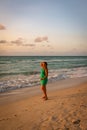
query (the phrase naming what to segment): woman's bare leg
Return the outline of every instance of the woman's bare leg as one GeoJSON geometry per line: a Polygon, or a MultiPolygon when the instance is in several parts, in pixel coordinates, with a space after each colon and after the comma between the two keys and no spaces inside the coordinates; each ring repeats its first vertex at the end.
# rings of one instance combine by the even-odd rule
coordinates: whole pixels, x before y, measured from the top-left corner
{"type": "Polygon", "coordinates": [[[46,101],[48,99],[47,94],[46,85],[44,88],[45,96],[46,101]]]}
{"type": "Polygon", "coordinates": [[[42,98],[45,98],[45,95],[44,86],[41,86],[41,89],[44,95],[42,98]]]}
{"type": "Polygon", "coordinates": [[[48,99],[47,96],[46,86],[42,86],[41,88],[44,94],[43,98],[45,98],[47,100],[48,99]]]}

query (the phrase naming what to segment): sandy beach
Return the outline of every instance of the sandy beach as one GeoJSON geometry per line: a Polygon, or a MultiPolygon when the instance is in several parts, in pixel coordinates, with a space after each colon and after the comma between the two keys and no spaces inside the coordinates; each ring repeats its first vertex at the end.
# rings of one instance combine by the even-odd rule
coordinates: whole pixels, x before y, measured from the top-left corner
{"type": "Polygon", "coordinates": [[[30,88],[25,88],[12,91],[9,91],[5,93],[1,93],[0,96],[0,130],[87,130],[87,77],[83,77],[85,78],[80,78],[64,80],[58,81],[50,84],[49,83],[47,87],[48,93],[48,99],[49,100],[45,101],[42,99],[41,98],[42,94],[39,86],[30,88]]]}

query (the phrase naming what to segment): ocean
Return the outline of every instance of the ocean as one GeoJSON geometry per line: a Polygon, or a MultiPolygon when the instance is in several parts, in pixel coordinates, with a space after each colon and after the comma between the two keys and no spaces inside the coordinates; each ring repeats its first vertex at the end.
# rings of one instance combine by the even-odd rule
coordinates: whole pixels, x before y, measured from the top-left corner
{"type": "Polygon", "coordinates": [[[0,56],[0,92],[6,92],[6,91],[15,89],[27,87],[31,87],[35,86],[40,85],[40,62],[45,61],[48,63],[49,74],[48,79],[49,83],[56,81],[61,80],[68,78],[72,78],[83,77],[87,76],[87,56],[0,56]]]}

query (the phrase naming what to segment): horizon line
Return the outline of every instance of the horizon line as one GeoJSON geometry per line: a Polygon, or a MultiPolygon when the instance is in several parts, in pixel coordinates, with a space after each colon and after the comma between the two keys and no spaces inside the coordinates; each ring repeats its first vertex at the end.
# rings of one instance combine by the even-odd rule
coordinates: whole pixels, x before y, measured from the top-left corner
{"type": "Polygon", "coordinates": [[[4,56],[2,57],[6,56],[4,57],[9,56],[14,56],[12,57],[17,56],[21,56],[19,57],[26,56],[52,56],[50,57],[55,56],[87,56],[87,55],[0,55],[0,57],[4,56]]]}

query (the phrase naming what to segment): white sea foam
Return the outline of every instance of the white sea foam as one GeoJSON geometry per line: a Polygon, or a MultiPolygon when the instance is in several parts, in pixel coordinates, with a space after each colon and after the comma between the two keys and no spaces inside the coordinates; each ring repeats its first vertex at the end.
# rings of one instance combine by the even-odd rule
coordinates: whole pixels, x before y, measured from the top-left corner
{"type": "MultiPolygon", "coordinates": [[[[33,75],[24,76],[26,75],[22,75],[6,76],[1,78],[0,81],[0,92],[4,92],[9,90],[18,89],[16,88],[30,87],[40,85],[40,78],[39,74],[31,74],[33,75]]],[[[51,82],[54,82],[55,81],[64,79],[69,78],[74,78],[87,76],[87,67],[82,67],[78,68],[66,69],[53,70],[49,70],[49,75],[48,79],[50,79],[47,81],[51,82]]]]}

